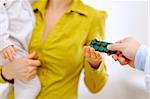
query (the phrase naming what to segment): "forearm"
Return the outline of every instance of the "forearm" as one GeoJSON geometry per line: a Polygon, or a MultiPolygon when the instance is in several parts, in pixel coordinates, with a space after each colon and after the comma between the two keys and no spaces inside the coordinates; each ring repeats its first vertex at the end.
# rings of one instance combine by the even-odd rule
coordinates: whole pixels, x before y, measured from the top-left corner
{"type": "Polygon", "coordinates": [[[104,61],[102,61],[98,69],[93,69],[89,63],[85,61],[85,68],[84,66],[85,70],[85,78],[84,79],[85,83],[90,91],[94,93],[95,93],[102,89],[106,82],[108,78],[106,71],[106,64],[105,66],[104,61]]]}

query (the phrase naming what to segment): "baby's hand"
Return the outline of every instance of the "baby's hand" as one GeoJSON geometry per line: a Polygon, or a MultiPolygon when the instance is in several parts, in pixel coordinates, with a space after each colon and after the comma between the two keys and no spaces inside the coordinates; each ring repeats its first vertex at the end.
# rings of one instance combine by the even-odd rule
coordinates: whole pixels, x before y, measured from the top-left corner
{"type": "Polygon", "coordinates": [[[17,49],[14,45],[10,45],[12,46],[9,46],[2,51],[4,58],[10,60],[8,61],[13,61],[15,57],[17,49]]]}

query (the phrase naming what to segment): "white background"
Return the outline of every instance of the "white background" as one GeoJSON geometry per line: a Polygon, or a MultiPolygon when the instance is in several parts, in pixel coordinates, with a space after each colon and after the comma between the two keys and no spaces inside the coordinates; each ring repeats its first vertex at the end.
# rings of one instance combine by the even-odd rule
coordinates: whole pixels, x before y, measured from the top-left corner
{"type": "MultiPolygon", "coordinates": [[[[106,41],[110,42],[114,42],[120,39],[128,36],[132,36],[136,38],[143,44],[148,44],[148,4],[147,0],[82,0],[87,4],[93,6],[94,8],[107,11],[108,15],[106,27],[106,41]]],[[[144,88],[145,87],[144,80],[144,73],[137,71],[134,70],[128,67],[122,67],[118,64],[120,63],[115,62],[110,58],[112,57],[106,57],[106,62],[108,70],[109,78],[109,79],[106,85],[103,89],[102,91],[97,94],[94,95],[89,92],[86,87],[83,81],[83,74],[81,75],[81,79],[79,85],[79,99],[148,99],[147,95],[144,88]]],[[[3,88],[5,88],[0,86],[0,93],[3,88]]]]}
{"type": "MultiPolygon", "coordinates": [[[[107,11],[108,15],[106,26],[106,41],[110,42],[114,42],[118,40],[128,36],[132,36],[137,39],[143,44],[148,44],[148,4],[147,0],[83,0],[86,4],[90,5],[95,8],[100,10],[104,10],[107,11]]],[[[106,61],[109,77],[109,79],[106,85],[100,93],[94,95],[89,92],[86,87],[83,80],[83,75],[83,73],[81,77],[82,79],[80,82],[79,87],[79,98],[82,99],[148,99],[148,95],[145,91],[144,74],[143,72],[136,71],[128,67],[121,67],[119,63],[115,62],[110,58],[112,57],[106,57],[106,61]]]]}

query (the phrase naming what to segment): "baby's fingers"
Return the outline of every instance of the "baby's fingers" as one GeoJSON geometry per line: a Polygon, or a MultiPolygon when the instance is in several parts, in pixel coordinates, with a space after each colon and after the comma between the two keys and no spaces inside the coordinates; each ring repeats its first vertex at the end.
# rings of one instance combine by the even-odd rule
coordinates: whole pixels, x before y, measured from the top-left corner
{"type": "Polygon", "coordinates": [[[9,56],[8,55],[6,52],[3,52],[3,57],[6,59],[8,59],[9,56]]]}
{"type": "Polygon", "coordinates": [[[9,48],[12,54],[13,54],[13,59],[16,54],[16,49],[13,47],[11,47],[9,48]]]}
{"type": "Polygon", "coordinates": [[[15,46],[12,46],[12,47],[16,54],[16,51],[19,49],[15,46]]]}
{"type": "Polygon", "coordinates": [[[6,52],[8,56],[7,60],[8,59],[10,61],[12,61],[14,59],[13,56],[13,55],[10,49],[7,49],[6,52]]]}

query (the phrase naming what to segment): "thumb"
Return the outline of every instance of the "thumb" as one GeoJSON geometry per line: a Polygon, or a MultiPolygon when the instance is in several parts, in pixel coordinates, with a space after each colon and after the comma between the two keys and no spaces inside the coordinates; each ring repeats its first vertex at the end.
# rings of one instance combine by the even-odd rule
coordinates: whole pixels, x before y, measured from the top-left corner
{"type": "Polygon", "coordinates": [[[36,51],[34,51],[28,55],[27,56],[28,59],[33,59],[36,55],[36,51]]]}
{"type": "Polygon", "coordinates": [[[115,44],[111,44],[107,46],[108,51],[109,50],[116,51],[121,51],[122,49],[122,45],[119,43],[113,43],[115,44]]]}

